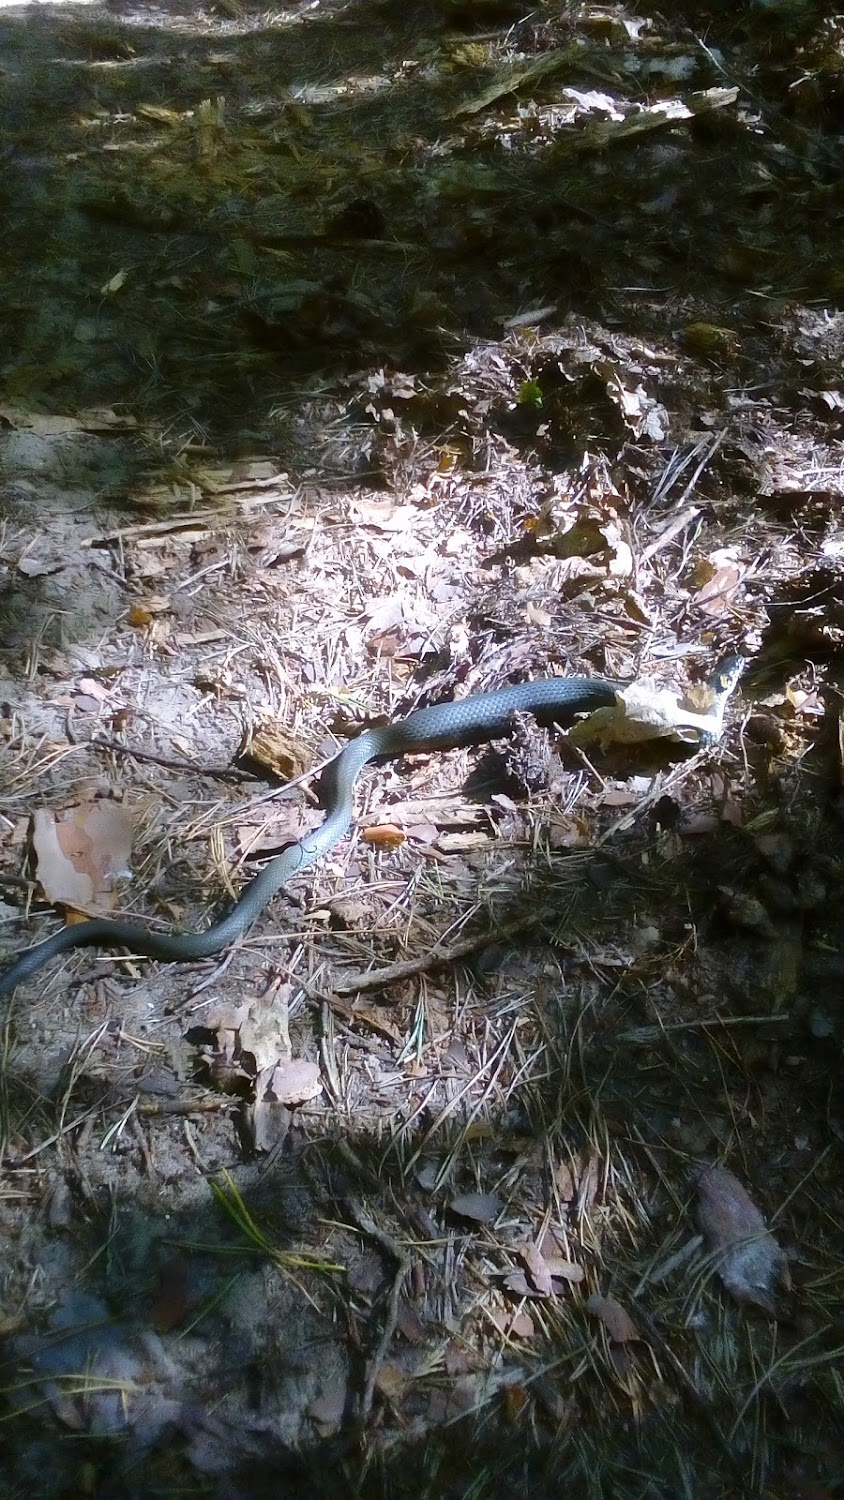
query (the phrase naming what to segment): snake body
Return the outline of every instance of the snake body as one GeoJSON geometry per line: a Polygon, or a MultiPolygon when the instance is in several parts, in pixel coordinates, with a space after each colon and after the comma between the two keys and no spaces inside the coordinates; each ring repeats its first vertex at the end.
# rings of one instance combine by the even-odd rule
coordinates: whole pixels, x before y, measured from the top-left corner
{"type": "Polygon", "coordinates": [[[369,762],[410,752],[449,749],[504,737],[511,732],[515,713],[530,713],[545,723],[613,704],[620,686],[602,678],[573,676],[541,679],[423,708],[389,724],[367,730],[346,745],[324,771],[321,791],[327,816],[316,829],[279,853],[247,884],[229,912],[202,932],[161,933],[134,923],[99,918],[64,927],[49,938],[28,949],[0,976],[0,996],[7,994],[56,956],[74,948],[93,946],[125,948],[138,955],[169,961],[189,961],[215,954],[245,934],[277,891],[297,874],[330,850],[344,835],[354,819],[353,794],[357,776],[369,762]]]}

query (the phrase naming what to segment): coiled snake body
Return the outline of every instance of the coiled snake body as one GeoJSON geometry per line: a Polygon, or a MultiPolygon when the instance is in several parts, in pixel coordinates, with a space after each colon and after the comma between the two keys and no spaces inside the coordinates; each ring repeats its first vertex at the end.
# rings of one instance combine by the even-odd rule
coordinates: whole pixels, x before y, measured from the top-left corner
{"type": "Polygon", "coordinates": [[[229,913],[200,933],[161,933],[134,923],[98,918],[62,928],[52,936],[25,951],[0,977],[0,996],[5,995],[60,953],[83,946],[123,947],[138,955],[170,961],[196,960],[214,954],[245,934],[277,891],[296,873],[306,868],[340,841],[353,820],[353,790],[362,767],[375,759],[396,757],[408,752],[448,749],[503,737],[511,733],[514,714],[530,713],[543,723],[572,718],[573,714],[613,705],[620,685],[601,678],[572,676],[538,680],[416,710],[403,719],[366,731],[347,745],[327,767],[322,780],[322,795],[327,811],[321,826],[275,856],[245,887],[229,913]]]}

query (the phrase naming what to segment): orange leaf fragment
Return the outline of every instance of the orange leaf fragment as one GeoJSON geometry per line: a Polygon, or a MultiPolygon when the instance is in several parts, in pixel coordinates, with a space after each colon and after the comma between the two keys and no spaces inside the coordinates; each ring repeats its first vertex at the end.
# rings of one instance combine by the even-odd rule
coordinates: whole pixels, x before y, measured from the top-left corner
{"type": "Polygon", "coordinates": [[[407,840],[404,831],[392,824],[372,825],[363,831],[362,837],[365,842],[377,848],[398,848],[407,840]]]}

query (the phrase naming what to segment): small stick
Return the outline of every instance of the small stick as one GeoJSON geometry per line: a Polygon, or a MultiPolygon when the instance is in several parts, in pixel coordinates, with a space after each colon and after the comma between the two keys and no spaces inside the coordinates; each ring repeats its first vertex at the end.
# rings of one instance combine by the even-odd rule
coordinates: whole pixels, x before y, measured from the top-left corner
{"type": "Polygon", "coordinates": [[[384,1364],[397,1324],[401,1291],[410,1270],[410,1258],[394,1238],[378,1227],[356,1200],[348,1200],[348,1208],[353,1221],[363,1234],[374,1240],[385,1253],[395,1261],[396,1268],[391,1287],[386,1317],[377,1345],[368,1367],[360,1405],[360,1421],[362,1426],[367,1423],[371,1413],[378,1376],[384,1364]]]}
{"type": "Polygon", "coordinates": [[[347,996],[375,989],[426,972],[432,968],[451,964],[480,950],[492,943],[504,942],[538,925],[541,919],[535,915],[528,915],[518,920],[459,941],[449,946],[434,945],[431,950],[418,958],[395,963],[342,982],[333,987],[333,993],[337,996],[347,996]]]}

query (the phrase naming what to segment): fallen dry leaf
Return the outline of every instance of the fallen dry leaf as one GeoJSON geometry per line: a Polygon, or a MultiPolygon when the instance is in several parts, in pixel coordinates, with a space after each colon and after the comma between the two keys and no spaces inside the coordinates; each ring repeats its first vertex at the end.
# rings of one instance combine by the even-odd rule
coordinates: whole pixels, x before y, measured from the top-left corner
{"type": "Polygon", "coordinates": [[[424,1344],[428,1335],[428,1330],[415,1308],[408,1302],[402,1300],[397,1311],[396,1326],[398,1330],[409,1343],[416,1345],[424,1344]]]}
{"type": "Polygon", "coordinates": [[[764,1218],[739,1180],[725,1168],[709,1166],[701,1172],[698,1182],[698,1220],[713,1257],[718,1275],[734,1299],[741,1304],[758,1306],[771,1316],[775,1315],[773,1295],[777,1282],[785,1277],[785,1259],[782,1250],[766,1226],[764,1218]]]}
{"type": "Polygon", "coordinates": [[[516,1383],[505,1385],[502,1395],[502,1405],[504,1414],[507,1421],[512,1424],[521,1420],[525,1411],[529,1407],[531,1398],[527,1390],[523,1385],[516,1383]]]}
{"type": "Polygon", "coordinates": [[[555,1292],[560,1289],[559,1283],[579,1284],[584,1278],[586,1273],[583,1268],[561,1256],[545,1256],[546,1264],[550,1272],[555,1292]]]}
{"type": "Polygon", "coordinates": [[[602,1322],[612,1343],[623,1344],[640,1340],[641,1336],[632,1318],[625,1308],[614,1298],[595,1293],[587,1299],[587,1310],[602,1322]]]}
{"type": "Polygon", "coordinates": [[[290,1127],[292,1117],[289,1109],[284,1105],[275,1101],[261,1099],[245,1109],[244,1117],[247,1128],[250,1133],[254,1150],[260,1153],[270,1153],[278,1150],[285,1140],[290,1127]]]}
{"type": "Polygon", "coordinates": [[[507,1312],[492,1313],[492,1320],[499,1328],[502,1333],[512,1338],[527,1339],[532,1338],[535,1333],[535,1324],[533,1318],[525,1311],[511,1313],[507,1312]]]}
{"type": "Polygon", "coordinates": [[[319,1066],[315,1063],[304,1059],[297,1059],[276,1064],[272,1070],[267,1070],[268,1077],[263,1075],[260,1081],[260,1095],[262,1099],[271,1096],[274,1101],[293,1107],[301,1104],[318,1096],[322,1091],[319,1066]]]}
{"type": "Polygon", "coordinates": [[[84,803],[58,814],[42,808],[34,813],[32,838],[37,860],[38,879],[49,901],[83,910],[93,907],[107,910],[114,906],[118,884],[130,877],[132,822],[126,806],[105,799],[92,803],[84,803]]]}
{"type": "Polygon", "coordinates": [[[553,1170],[553,1179],[557,1192],[562,1203],[567,1204],[574,1200],[576,1192],[576,1180],[572,1166],[565,1162],[561,1162],[556,1164],[553,1170]]]}
{"type": "Polygon", "coordinates": [[[61,571],[66,565],[66,559],[55,557],[51,559],[37,557],[30,555],[22,556],[17,564],[18,570],[24,577],[35,578],[46,576],[61,571]]]}
{"type": "Polygon", "coordinates": [[[609,398],[618,409],[625,424],[636,438],[646,437],[653,441],[662,442],[665,438],[670,424],[666,409],[647,393],[641,384],[631,387],[627,385],[621,375],[616,372],[609,376],[606,387],[609,398]]]}
{"type": "Polygon", "coordinates": [[[95,699],[102,704],[106,703],[111,695],[109,689],[104,686],[95,678],[88,676],[79,679],[78,686],[78,693],[95,699]]]}
{"type": "Polygon", "coordinates": [[[709,580],[698,591],[693,597],[693,601],[707,615],[718,615],[723,613],[730,607],[730,599],[742,578],[742,569],[736,563],[727,563],[717,569],[709,580]]]}
{"type": "Polygon", "coordinates": [[[349,519],[361,525],[373,527],[382,531],[399,533],[412,531],[414,524],[418,521],[419,513],[416,507],[407,505],[395,505],[388,501],[360,499],[351,503],[349,507],[349,519]]]}
{"type": "Polygon", "coordinates": [[[511,1268],[503,1277],[503,1284],[506,1290],[516,1296],[537,1299],[544,1299],[550,1296],[561,1296],[569,1286],[583,1280],[585,1274],[584,1269],[558,1256],[547,1260],[543,1256],[544,1264],[541,1272],[535,1263],[530,1272],[518,1267],[511,1268]]]}
{"type": "Polygon", "coordinates": [[[538,1246],[534,1243],[521,1248],[520,1256],[530,1279],[533,1283],[536,1290],[540,1295],[548,1296],[552,1294],[553,1289],[550,1269],[538,1246]]]}
{"type": "Polygon", "coordinates": [[[596,1199],[601,1181],[602,1169],[601,1157],[595,1152],[591,1152],[581,1166],[579,1174],[577,1189],[577,1211],[581,1214],[588,1213],[596,1199]]]}
{"type": "Polygon", "coordinates": [[[504,1204],[497,1194],[475,1192],[459,1195],[452,1199],[449,1205],[451,1212],[460,1217],[478,1223],[493,1223],[503,1209],[504,1204]]]}
{"type": "Polygon", "coordinates": [[[303,1075],[298,1085],[291,1080],[276,1079],[276,1069],[288,1065],[290,1048],[287,1027],[287,1007],[291,987],[285,985],[276,987],[271,998],[249,999],[236,1006],[215,1006],[207,1013],[204,1030],[213,1033],[213,1044],[202,1047],[204,1059],[216,1085],[225,1091],[254,1096],[255,1100],[276,1103],[284,1102],[275,1091],[275,1082],[283,1091],[287,1086],[309,1088],[303,1075]]]}
{"type": "Polygon", "coordinates": [[[383,1364],[377,1373],[377,1387],[381,1395],[387,1400],[395,1403],[399,1401],[410,1383],[410,1377],[408,1373],[395,1364],[383,1364]]]}

